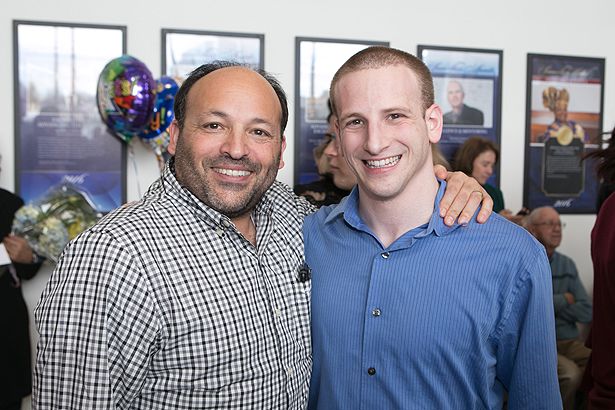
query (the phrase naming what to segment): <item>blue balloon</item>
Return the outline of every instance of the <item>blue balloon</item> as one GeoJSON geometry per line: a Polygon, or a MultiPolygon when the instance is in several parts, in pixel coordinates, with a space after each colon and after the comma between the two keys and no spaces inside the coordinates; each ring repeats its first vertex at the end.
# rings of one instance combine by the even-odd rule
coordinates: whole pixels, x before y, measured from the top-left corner
{"type": "Polygon", "coordinates": [[[157,137],[167,130],[174,118],[174,99],[179,87],[177,83],[173,78],[167,76],[163,76],[156,81],[156,96],[151,119],[148,125],[144,129],[139,132],[138,136],[142,139],[146,140],[157,137]]]}

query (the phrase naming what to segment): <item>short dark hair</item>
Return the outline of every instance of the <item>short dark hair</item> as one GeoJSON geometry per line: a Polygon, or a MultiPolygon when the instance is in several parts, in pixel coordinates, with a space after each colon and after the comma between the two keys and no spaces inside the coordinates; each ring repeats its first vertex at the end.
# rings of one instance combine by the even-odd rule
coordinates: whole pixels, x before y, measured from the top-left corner
{"type": "Polygon", "coordinates": [[[264,70],[259,68],[255,68],[238,62],[217,60],[210,63],[203,64],[191,72],[181,85],[175,97],[174,104],[174,115],[179,127],[180,131],[183,129],[186,111],[186,106],[187,96],[190,90],[195,83],[206,75],[223,68],[234,67],[243,67],[251,70],[261,75],[271,86],[274,90],[280,103],[281,109],[281,116],[280,125],[281,133],[283,136],[288,120],[288,105],[286,95],[282,87],[276,78],[264,70]]]}
{"type": "Polygon", "coordinates": [[[495,162],[497,163],[499,156],[499,151],[496,145],[491,140],[476,136],[467,139],[457,150],[454,161],[454,169],[463,172],[467,175],[472,175],[472,171],[474,160],[482,153],[488,151],[493,151],[496,157],[495,162]]]}
{"type": "Polygon", "coordinates": [[[382,46],[373,46],[364,49],[358,52],[348,59],[336,72],[332,80],[330,88],[330,98],[333,110],[336,115],[338,114],[336,104],[335,87],[342,77],[347,74],[358,71],[368,69],[375,69],[397,65],[402,65],[407,67],[417,76],[418,84],[421,90],[422,107],[425,112],[434,102],[434,89],[432,76],[430,71],[423,61],[413,55],[401,50],[382,46]]]}

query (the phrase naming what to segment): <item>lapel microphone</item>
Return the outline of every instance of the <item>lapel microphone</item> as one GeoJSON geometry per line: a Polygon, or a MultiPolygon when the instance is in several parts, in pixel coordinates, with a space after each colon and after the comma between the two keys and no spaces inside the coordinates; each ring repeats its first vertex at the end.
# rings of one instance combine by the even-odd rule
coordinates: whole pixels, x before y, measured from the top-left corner
{"type": "Polygon", "coordinates": [[[311,270],[309,266],[304,262],[302,266],[300,268],[297,277],[298,282],[303,283],[308,282],[311,278],[311,270]]]}

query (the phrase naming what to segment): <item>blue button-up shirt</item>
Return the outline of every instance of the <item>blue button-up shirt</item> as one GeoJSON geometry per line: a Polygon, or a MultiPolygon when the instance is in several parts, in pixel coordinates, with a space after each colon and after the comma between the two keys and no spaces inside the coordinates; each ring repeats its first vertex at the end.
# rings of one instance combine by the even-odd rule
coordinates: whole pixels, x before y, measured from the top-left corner
{"type": "Polygon", "coordinates": [[[556,368],[556,353],[550,269],[544,248],[523,229],[494,214],[483,226],[472,220],[467,227],[446,227],[436,211],[446,184],[441,182],[432,217],[427,224],[410,230],[385,249],[358,214],[358,193],[356,189],[337,206],[326,207],[306,219],[304,226],[306,260],[312,271],[312,311],[313,371],[310,390],[310,409],[501,409],[504,390],[509,390],[508,409],[561,409],[556,368]]]}

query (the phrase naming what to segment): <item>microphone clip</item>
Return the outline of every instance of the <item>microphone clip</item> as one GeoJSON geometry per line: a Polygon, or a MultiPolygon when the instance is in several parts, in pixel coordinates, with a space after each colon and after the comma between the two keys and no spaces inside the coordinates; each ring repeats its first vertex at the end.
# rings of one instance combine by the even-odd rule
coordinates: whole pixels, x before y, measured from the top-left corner
{"type": "Polygon", "coordinates": [[[304,262],[300,268],[299,269],[297,277],[298,282],[303,283],[304,283],[308,282],[311,278],[311,268],[304,262]]]}

